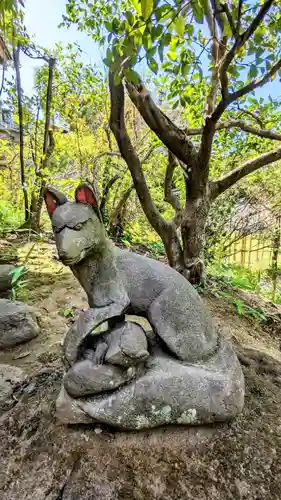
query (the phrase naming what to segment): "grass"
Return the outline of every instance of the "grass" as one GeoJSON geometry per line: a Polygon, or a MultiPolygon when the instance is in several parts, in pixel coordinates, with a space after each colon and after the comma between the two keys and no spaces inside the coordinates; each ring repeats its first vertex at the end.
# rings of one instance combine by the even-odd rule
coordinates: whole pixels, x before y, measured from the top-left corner
{"type": "Polygon", "coordinates": [[[23,215],[22,210],[8,202],[2,200],[0,203],[0,232],[4,233],[10,231],[14,230],[21,226],[23,222],[23,215]]]}

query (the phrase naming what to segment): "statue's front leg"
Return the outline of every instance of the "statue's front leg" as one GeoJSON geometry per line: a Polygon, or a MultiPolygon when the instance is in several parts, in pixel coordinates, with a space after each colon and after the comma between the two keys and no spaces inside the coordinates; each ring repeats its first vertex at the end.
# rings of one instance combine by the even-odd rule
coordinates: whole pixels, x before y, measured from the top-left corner
{"type": "MultiPolygon", "coordinates": [[[[106,321],[108,321],[118,317],[124,315],[125,311],[129,304],[129,300],[128,303],[112,303],[108,306],[97,308],[91,308],[82,313],[78,318],[76,322],[72,325],[67,334],[64,341],[63,348],[64,356],[67,363],[71,366],[78,360],[82,343],[91,332],[101,324],[106,321]]],[[[101,353],[99,353],[100,358],[101,353]]]]}

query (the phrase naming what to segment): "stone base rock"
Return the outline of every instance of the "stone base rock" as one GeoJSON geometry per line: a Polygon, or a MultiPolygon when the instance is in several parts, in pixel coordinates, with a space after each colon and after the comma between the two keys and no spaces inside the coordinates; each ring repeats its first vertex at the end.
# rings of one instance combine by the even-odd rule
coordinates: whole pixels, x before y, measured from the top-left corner
{"type": "Polygon", "coordinates": [[[129,430],[151,428],[167,424],[199,424],[230,420],[242,411],[244,400],[244,377],[238,360],[231,346],[221,337],[217,353],[206,361],[194,364],[189,364],[168,356],[158,348],[147,361],[145,373],[135,380],[111,393],[107,393],[94,397],[73,399],[63,386],[57,401],[57,418],[65,424],[72,423],[103,423],[120,429],[129,430]]]}
{"type": "Polygon", "coordinates": [[[16,301],[12,301],[5,299],[0,299],[0,349],[9,348],[28,341],[37,336],[39,332],[39,327],[37,321],[37,315],[33,309],[23,303],[16,301]]]}

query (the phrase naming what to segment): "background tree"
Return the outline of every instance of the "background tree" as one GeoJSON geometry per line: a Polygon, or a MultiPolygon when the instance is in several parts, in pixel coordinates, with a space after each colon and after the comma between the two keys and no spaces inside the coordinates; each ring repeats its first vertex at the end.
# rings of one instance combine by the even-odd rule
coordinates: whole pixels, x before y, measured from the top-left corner
{"type": "MultiPolygon", "coordinates": [[[[203,273],[203,252],[206,221],[210,207],[215,199],[239,180],[258,169],[277,161],[281,158],[281,148],[269,148],[269,141],[281,141],[280,127],[269,127],[257,119],[256,113],[261,111],[250,101],[256,90],[278,77],[281,67],[280,48],[281,8],[277,0],[247,3],[242,0],[233,0],[227,4],[216,0],[159,2],[148,0],[118,0],[110,3],[88,4],[78,0],[68,0],[65,24],[76,23],[102,43],[108,43],[106,62],[110,69],[111,115],[110,123],[121,153],[129,168],[142,207],[150,223],[163,241],[170,264],[194,282],[201,282],[203,273]],[[155,204],[148,188],[140,160],[128,134],[124,118],[125,88],[132,101],[147,124],[169,151],[166,175],[165,198],[175,209],[175,216],[169,221],[164,219],[155,204]],[[264,139],[264,154],[254,156],[212,180],[210,172],[213,148],[218,134],[234,131],[236,136],[250,134],[264,139]],[[145,58],[151,71],[167,78],[170,88],[169,98],[175,106],[180,105],[191,112],[197,127],[174,123],[154,100],[134,68],[145,58]],[[185,173],[185,203],[181,206],[171,194],[171,181],[179,161],[185,173]],[[181,231],[181,242],[176,231],[179,226],[181,231]]],[[[224,150],[226,158],[230,151],[224,150]]]]}

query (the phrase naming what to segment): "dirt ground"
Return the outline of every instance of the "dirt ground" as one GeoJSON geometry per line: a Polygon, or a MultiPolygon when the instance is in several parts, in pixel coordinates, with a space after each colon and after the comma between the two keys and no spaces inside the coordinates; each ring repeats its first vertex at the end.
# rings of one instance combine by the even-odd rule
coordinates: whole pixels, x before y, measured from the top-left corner
{"type": "Polygon", "coordinates": [[[62,426],[54,417],[55,401],[60,387],[63,371],[60,355],[62,340],[70,324],[87,304],[84,293],[70,272],[54,259],[55,249],[53,245],[43,242],[20,246],[19,254],[22,263],[29,251],[27,283],[20,293],[20,298],[35,306],[40,313],[41,334],[31,342],[0,354],[0,363],[8,363],[22,368],[26,375],[26,380],[15,387],[13,407],[0,418],[0,499],[5,500],[171,500],[218,500],[239,499],[280,500],[281,496],[281,355],[280,347],[281,331],[268,332],[251,320],[238,316],[233,307],[222,298],[206,292],[202,297],[219,329],[233,342],[243,367],[246,381],[246,398],[244,413],[232,423],[193,428],[175,427],[135,433],[115,432],[104,427],[62,426]]]}

